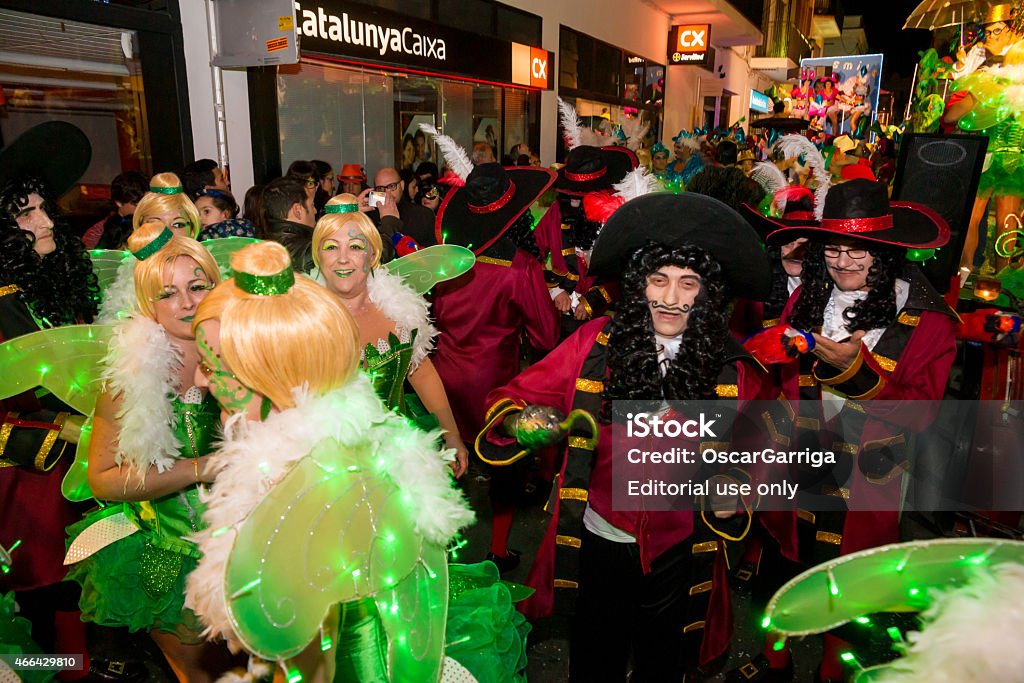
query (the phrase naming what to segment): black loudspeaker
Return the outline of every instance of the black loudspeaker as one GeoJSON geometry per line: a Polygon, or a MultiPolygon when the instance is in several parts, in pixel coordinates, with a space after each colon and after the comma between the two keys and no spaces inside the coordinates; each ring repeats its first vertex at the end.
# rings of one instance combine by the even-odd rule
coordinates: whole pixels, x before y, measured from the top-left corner
{"type": "Polygon", "coordinates": [[[980,135],[948,135],[907,133],[902,140],[892,194],[893,201],[917,202],[930,208],[943,217],[950,226],[950,242],[936,252],[936,257],[922,264],[922,269],[932,284],[941,292],[947,292],[952,277],[958,269],[987,149],[988,138],[980,135]]]}

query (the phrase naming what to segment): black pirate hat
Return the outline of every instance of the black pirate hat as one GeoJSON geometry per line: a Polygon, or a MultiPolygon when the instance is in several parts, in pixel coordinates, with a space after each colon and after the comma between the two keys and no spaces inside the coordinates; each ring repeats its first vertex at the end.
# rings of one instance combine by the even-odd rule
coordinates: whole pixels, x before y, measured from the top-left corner
{"type": "Polygon", "coordinates": [[[62,121],[47,121],[27,130],[0,151],[0,189],[12,181],[28,177],[35,177],[41,179],[54,199],[59,198],[73,186],[85,172],[91,160],[91,146],[87,137],[79,128],[70,123],[62,121]]]}
{"type": "Polygon", "coordinates": [[[627,202],[614,212],[601,231],[594,246],[589,272],[599,277],[618,277],[633,252],[653,241],[674,247],[690,244],[706,249],[721,266],[727,287],[732,296],[742,296],[756,300],[767,298],[770,286],[770,266],[756,233],[743,217],[727,205],[708,196],[687,192],[679,194],[659,192],[645,195],[627,202]]]}
{"type": "Polygon", "coordinates": [[[627,148],[615,146],[605,147],[597,147],[586,145],[580,145],[570,150],[566,158],[565,166],[558,171],[558,177],[554,187],[556,191],[572,195],[580,195],[609,188],[623,179],[626,174],[636,168],[639,164],[636,154],[627,148]]]}
{"type": "Polygon", "coordinates": [[[784,244],[801,236],[820,241],[838,236],[906,248],[935,248],[943,246],[950,240],[949,226],[942,217],[924,205],[910,202],[890,202],[885,184],[864,179],[856,179],[831,187],[826,198],[822,220],[799,225],[787,225],[769,218],[763,219],[775,223],[777,228],[766,237],[771,243],[784,244]]]}
{"type": "Polygon", "coordinates": [[[436,239],[438,243],[461,245],[468,248],[478,255],[495,242],[555,181],[555,172],[539,167],[502,167],[498,162],[477,165],[468,175],[464,186],[458,186],[448,193],[438,210],[435,222],[436,239]]]}

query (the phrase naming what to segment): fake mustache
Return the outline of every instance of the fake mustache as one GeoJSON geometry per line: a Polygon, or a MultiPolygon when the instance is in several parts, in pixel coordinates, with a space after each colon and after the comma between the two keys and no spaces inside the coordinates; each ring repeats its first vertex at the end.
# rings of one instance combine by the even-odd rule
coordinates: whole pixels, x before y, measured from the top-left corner
{"type": "Polygon", "coordinates": [[[693,308],[688,304],[684,304],[680,306],[668,306],[655,301],[649,300],[650,307],[655,310],[659,310],[667,312],[675,312],[681,314],[686,314],[693,308]]]}

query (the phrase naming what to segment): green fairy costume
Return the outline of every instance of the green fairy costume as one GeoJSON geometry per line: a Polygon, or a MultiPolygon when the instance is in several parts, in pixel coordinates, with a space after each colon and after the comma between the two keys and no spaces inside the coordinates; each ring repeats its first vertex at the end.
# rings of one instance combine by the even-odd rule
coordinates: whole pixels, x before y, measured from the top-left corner
{"type": "Polygon", "coordinates": [[[969,91],[974,98],[975,104],[971,111],[961,118],[958,125],[961,129],[971,132],[981,132],[990,139],[984,168],[979,184],[979,191],[991,190],[997,196],[1011,196],[1024,197],[1024,119],[1022,115],[1024,104],[1024,65],[1009,65],[1004,64],[982,68],[954,82],[954,91],[969,91]]]}
{"type": "MultiPolygon", "coordinates": [[[[184,608],[185,579],[201,557],[195,544],[187,539],[201,530],[203,508],[196,485],[154,500],[103,504],[68,529],[70,544],[65,564],[71,564],[68,577],[82,585],[81,608],[83,619],[107,626],[123,626],[132,631],[156,629],[174,634],[185,643],[200,643],[202,627],[193,613],[184,608]]],[[[110,391],[123,396],[123,406],[117,415],[120,428],[116,458],[119,465],[128,467],[141,476],[154,465],[162,473],[178,459],[194,459],[209,453],[219,433],[219,409],[214,399],[193,387],[180,397],[175,378],[180,355],[158,323],[141,316],[124,320],[114,328],[103,376],[110,391]]]]}

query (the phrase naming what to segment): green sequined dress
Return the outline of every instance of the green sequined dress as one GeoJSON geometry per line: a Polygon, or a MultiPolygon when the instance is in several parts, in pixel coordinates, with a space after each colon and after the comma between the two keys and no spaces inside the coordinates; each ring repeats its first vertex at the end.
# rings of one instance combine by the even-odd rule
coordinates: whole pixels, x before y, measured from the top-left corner
{"type": "Polygon", "coordinates": [[[417,330],[408,331],[400,329],[398,334],[390,333],[387,340],[379,339],[376,344],[367,344],[363,352],[364,370],[367,374],[376,393],[389,409],[406,417],[424,431],[428,431],[438,428],[439,424],[436,416],[428,412],[415,393],[405,393],[405,383],[409,373],[417,330]]]}
{"type": "MultiPolygon", "coordinates": [[[[515,683],[525,681],[526,639],[531,627],[514,607],[507,587],[499,582],[496,568],[491,562],[471,565],[451,565],[451,590],[446,637],[446,654],[464,666],[482,683],[515,683]]],[[[405,392],[405,385],[411,362],[417,331],[408,332],[400,329],[398,334],[391,333],[387,340],[381,339],[375,344],[367,344],[363,354],[364,368],[376,393],[388,408],[406,417],[421,429],[429,431],[439,428],[437,417],[428,412],[415,394],[405,392]]],[[[339,650],[338,671],[348,672],[374,670],[383,671],[383,658],[366,657],[366,652],[376,652],[375,623],[371,620],[341,631],[338,638],[349,645],[339,650]]],[[[377,681],[372,675],[357,678],[377,681]]]]}
{"type": "MultiPolygon", "coordinates": [[[[100,519],[122,513],[137,527],[138,531],[101,549],[69,568],[68,579],[77,581],[82,587],[80,606],[83,619],[105,626],[127,627],[131,631],[155,629],[175,634],[185,643],[203,642],[201,623],[192,612],[184,608],[185,580],[200,556],[194,543],[183,539],[201,528],[203,508],[199,498],[197,485],[151,501],[112,504],[96,509],[67,529],[71,541],[100,519]]],[[[175,397],[173,404],[177,420],[174,433],[183,445],[178,457],[190,459],[209,453],[219,432],[219,409],[214,398],[208,394],[200,403],[185,403],[175,397]]]]}

